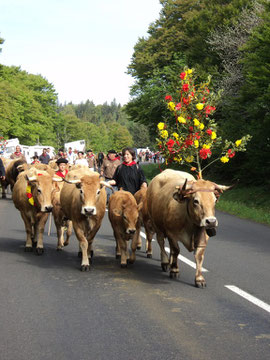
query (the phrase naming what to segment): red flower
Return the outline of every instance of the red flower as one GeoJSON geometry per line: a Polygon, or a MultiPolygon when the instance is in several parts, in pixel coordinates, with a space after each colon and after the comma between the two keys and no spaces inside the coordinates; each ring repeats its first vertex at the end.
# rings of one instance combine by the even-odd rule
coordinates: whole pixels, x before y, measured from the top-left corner
{"type": "Polygon", "coordinates": [[[192,135],[190,135],[186,138],[185,142],[185,146],[187,147],[193,145],[192,135]]]}
{"type": "Polygon", "coordinates": [[[183,81],[184,80],[186,76],[186,72],[182,72],[180,75],[180,77],[183,81]]]}
{"type": "Polygon", "coordinates": [[[205,108],[205,112],[206,114],[210,114],[211,112],[216,110],[216,108],[209,105],[208,104],[205,108]]]}
{"type": "Polygon", "coordinates": [[[183,98],[183,103],[186,105],[190,104],[189,103],[189,99],[185,98],[183,98]]]}
{"type": "Polygon", "coordinates": [[[166,95],[165,98],[166,101],[172,101],[172,96],[168,95],[166,95]]]}
{"type": "Polygon", "coordinates": [[[182,106],[181,102],[180,104],[179,102],[177,105],[176,103],[175,110],[180,110],[182,106]]]}
{"type": "Polygon", "coordinates": [[[200,139],[201,136],[200,136],[198,132],[197,131],[194,135],[194,136],[196,139],[200,139]]]}
{"type": "Polygon", "coordinates": [[[182,89],[185,93],[186,92],[189,90],[189,85],[187,84],[183,84],[182,89]]]}
{"type": "Polygon", "coordinates": [[[227,151],[229,158],[233,158],[235,156],[235,152],[232,152],[232,149],[230,149],[227,151]]]}
{"type": "Polygon", "coordinates": [[[189,128],[190,133],[191,132],[193,132],[193,127],[191,125],[189,128]]]}
{"type": "Polygon", "coordinates": [[[209,156],[207,155],[211,156],[212,153],[210,149],[202,148],[199,152],[199,154],[200,158],[205,159],[209,156]]]}
{"type": "Polygon", "coordinates": [[[207,134],[211,136],[212,134],[212,130],[211,129],[207,129],[206,132],[207,134]]]}
{"type": "Polygon", "coordinates": [[[175,142],[173,139],[169,139],[166,144],[168,148],[172,148],[174,146],[175,142]]]}
{"type": "Polygon", "coordinates": [[[191,92],[190,94],[193,98],[194,96],[194,92],[191,92]]]}

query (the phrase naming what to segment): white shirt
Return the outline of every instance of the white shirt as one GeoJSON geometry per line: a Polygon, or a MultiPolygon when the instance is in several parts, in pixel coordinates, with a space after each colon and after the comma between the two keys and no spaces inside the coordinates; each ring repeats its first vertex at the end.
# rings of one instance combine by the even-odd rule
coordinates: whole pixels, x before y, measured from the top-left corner
{"type": "Polygon", "coordinates": [[[80,158],[82,159],[76,159],[75,161],[75,165],[79,164],[82,165],[86,165],[88,168],[88,163],[86,159],[84,158],[80,158]]]}

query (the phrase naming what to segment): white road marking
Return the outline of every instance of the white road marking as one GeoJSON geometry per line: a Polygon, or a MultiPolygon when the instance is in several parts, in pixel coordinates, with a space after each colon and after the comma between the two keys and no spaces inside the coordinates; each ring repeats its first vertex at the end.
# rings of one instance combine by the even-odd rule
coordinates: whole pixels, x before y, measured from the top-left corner
{"type": "Polygon", "coordinates": [[[262,301],[246,292],[235,286],[231,285],[226,285],[224,286],[249,301],[261,308],[265,310],[270,313],[270,305],[262,301]]]}
{"type": "MultiPolygon", "coordinates": [[[[181,255],[178,255],[178,259],[187,264],[193,268],[196,269],[196,264],[190,260],[185,257],[181,255]]],[[[146,235],[142,232],[140,232],[140,234],[142,237],[146,239],[146,235]]],[[[202,267],[202,272],[208,272],[208,270],[202,267]]],[[[167,247],[165,247],[165,250],[168,252],[170,252],[170,249],[167,247]]],[[[152,241],[155,241],[153,238],[152,241]]]]}

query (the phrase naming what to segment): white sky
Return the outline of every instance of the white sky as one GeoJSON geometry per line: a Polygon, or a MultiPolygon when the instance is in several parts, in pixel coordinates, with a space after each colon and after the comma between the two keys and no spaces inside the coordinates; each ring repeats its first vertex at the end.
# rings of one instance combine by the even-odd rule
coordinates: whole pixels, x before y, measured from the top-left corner
{"type": "Polygon", "coordinates": [[[0,0],[0,37],[5,39],[0,56],[0,63],[9,66],[14,65],[33,74],[40,74],[53,84],[61,103],[72,101],[75,105],[90,99],[96,104],[110,103],[114,99],[123,105],[129,100],[129,88],[133,82],[133,78],[125,73],[132,57],[134,47],[139,37],[147,36],[148,25],[158,19],[161,6],[158,0],[0,0]]]}

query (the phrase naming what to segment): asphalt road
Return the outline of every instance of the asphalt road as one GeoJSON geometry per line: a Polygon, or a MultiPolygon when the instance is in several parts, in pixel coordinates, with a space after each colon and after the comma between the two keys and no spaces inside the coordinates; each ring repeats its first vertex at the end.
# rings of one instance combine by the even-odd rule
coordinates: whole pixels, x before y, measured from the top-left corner
{"type": "MultiPolygon", "coordinates": [[[[170,280],[168,273],[161,272],[157,242],[154,243],[153,259],[147,259],[143,250],[137,252],[137,261],[127,269],[122,269],[114,254],[115,244],[107,213],[95,241],[95,253],[91,271],[85,274],[80,271],[80,261],[77,255],[78,243],[73,233],[70,245],[61,252],[56,252],[56,237],[54,225],[50,237],[45,234],[45,252],[43,256],[24,252],[25,233],[22,219],[10,199],[0,199],[0,360],[46,360],[67,360],[109,359],[114,360],[203,359],[242,359],[249,360],[270,358],[270,290],[269,285],[270,263],[270,228],[218,212],[219,226],[217,236],[210,239],[206,252],[204,264],[207,289],[194,288],[195,269],[181,261],[179,279],[170,280]],[[257,298],[256,305],[225,286],[234,286],[257,298]]],[[[181,246],[181,255],[193,261],[193,256],[181,246]]]]}

